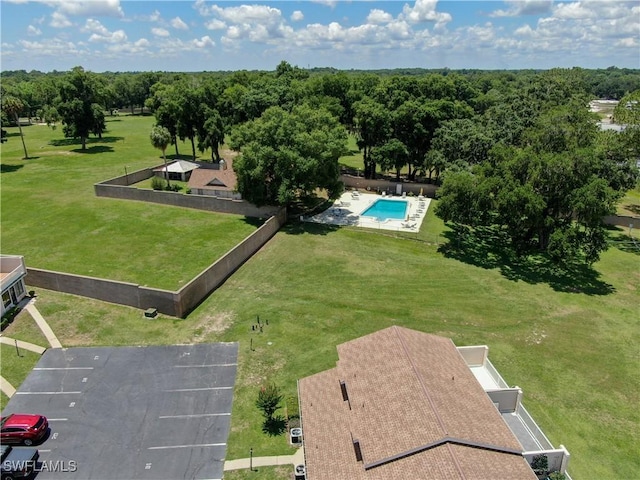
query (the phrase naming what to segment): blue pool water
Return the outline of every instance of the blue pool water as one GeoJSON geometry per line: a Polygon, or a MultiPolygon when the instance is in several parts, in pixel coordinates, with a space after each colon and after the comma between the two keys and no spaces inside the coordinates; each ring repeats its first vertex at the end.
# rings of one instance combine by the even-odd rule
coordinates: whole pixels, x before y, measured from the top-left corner
{"type": "Polygon", "coordinates": [[[381,221],[386,219],[403,220],[406,218],[406,214],[408,202],[403,200],[396,200],[378,199],[360,215],[365,216],[376,217],[381,221]]]}

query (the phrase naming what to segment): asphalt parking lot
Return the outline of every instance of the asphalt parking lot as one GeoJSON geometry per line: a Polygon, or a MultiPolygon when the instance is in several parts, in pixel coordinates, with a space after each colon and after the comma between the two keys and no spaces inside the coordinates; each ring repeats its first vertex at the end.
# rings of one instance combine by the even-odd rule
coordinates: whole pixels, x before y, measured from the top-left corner
{"type": "Polygon", "coordinates": [[[43,464],[37,479],[71,479],[94,480],[121,479],[221,479],[229,431],[238,351],[237,343],[195,345],[53,349],[46,352],[5,408],[3,415],[14,412],[43,414],[49,418],[51,432],[48,439],[38,447],[43,464]]]}

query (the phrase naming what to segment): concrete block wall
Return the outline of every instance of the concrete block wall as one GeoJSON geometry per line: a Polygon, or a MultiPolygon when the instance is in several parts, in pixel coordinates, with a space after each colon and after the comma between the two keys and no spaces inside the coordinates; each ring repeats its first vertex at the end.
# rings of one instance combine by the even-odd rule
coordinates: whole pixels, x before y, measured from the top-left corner
{"type": "Polygon", "coordinates": [[[141,309],[156,308],[160,313],[177,317],[184,317],[214,290],[220,286],[227,278],[263,246],[279,229],[286,221],[286,209],[283,208],[250,235],[223,256],[208,267],[199,275],[177,292],[157,289],[130,283],[66,273],[34,268],[27,268],[26,283],[30,286],[92,298],[111,303],[125,305],[141,309]]]}

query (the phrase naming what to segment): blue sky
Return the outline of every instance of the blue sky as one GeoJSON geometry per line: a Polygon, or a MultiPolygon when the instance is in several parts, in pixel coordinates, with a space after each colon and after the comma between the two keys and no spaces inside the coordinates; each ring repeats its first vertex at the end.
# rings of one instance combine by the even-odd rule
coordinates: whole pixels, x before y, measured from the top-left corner
{"type": "Polygon", "coordinates": [[[5,70],[67,70],[77,65],[93,71],[197,71],[259,69],[273,70],[281,60],[303,67],[326,67],[364,69],[420,67],[424,68],[541,69],[564,67],[605,68],[609,66],[640,68],[640,2],[611,0],[545,0],[471,1],[449,0],[370,1],[322,0],[268,2],[184,0],[136,1],[114,0],[0,0],[1,34],[0,69],[5,70]]]}

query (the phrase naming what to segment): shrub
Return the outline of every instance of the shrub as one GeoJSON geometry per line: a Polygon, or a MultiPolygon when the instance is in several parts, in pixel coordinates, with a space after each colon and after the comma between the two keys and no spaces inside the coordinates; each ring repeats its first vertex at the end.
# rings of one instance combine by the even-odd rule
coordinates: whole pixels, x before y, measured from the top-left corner
{"type": "Polygon", "coordinates": [[[566,476],[563,473],[559,472],[552,472],[548,477],[549,480],[566,480],[566,476]]]}
{"type": "Polygon", "coordinates": [[[548,459],[546,455],[540,454],[542,455],[537,455],[533,457],[531,465],[532,469],[536,475],[546,475],[548,472],[548,459]]]}
{"type": "Polygon", "coordinates": [[[164,190],[166,185],[166,181],[162,178],[157,176],[154,176],[151,181],[151,186],[153,190],[164,190]]]}
{"type": "Polygon", "coordinates": [[[279,409],[283,396],[280,392],[278,387],[274,384],[271,383],[266,386],[261,387],[256,402],[256,406],[260,409],[267,420],[272,419],[275,411],[279,409]]]}

